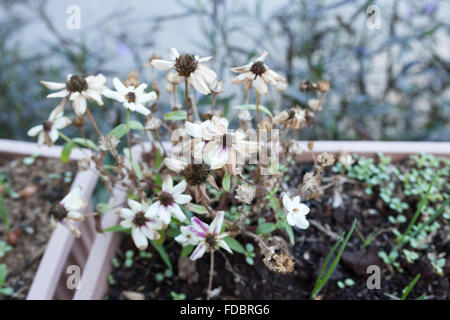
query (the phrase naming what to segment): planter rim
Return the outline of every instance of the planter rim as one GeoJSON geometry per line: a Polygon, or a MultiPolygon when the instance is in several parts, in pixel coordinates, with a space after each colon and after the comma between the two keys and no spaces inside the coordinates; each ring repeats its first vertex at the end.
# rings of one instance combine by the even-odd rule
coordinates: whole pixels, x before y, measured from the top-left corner
{"type": "MultiPolygon", "coordinates": [[[[418,142],[410,141],[406,142],[400,141],[314,141],[314,154],[325,152],[338,153],[343,150],[349,153],[355,153],[367,156],[374,156],[380,152],[386,155],[392,156],[395,161],[416,153],[423,152],[446,157],[450,157],[450,142],[418,142]]],[[[99,300],[104,298],[108,289],[108,285],[107,278],[111,270],[111,260],[117,247],[120,243],[120,235],[116,232],[105,234],[97,234],[82,276],[81,283],[81,287],[75,294],[74,299],[79,300],[99,300]]],[[[112,210],[103,216],[102,223],[104,227],[109,227],[119,224],[120,217],[114,212],[117,210],[112,210]]],[[[142,145],[136,145],[132,147],[132,152],[134,156],[140,156],[145,151],[151,150],[151,144],[147,142],[142,145]]],[[[110,200],[110,204],[116,204],[125,202],[126,196],[125,192],[116,190],[110,200]]],[[[310,153],[305,153],[299,157],[299,161],[310,161],[311,157],[310,153]]],[[[162,142],[166,146],[170,146],[170,142],[162,142]]],[[[305,149],[308,141],[298,141],[305,144],[305,149]]]]}
{"type": "MultiPolygon", "coordinates": [[[[26,298],[28,300],[47,300],[53,298],[58,287],[59,279],[70,253],[78,246],[90,247],[89,236],[85,240],[75,243],[75,237],[66,229],[63,226],[59,225],[52,233],[38,267],[26,298]]],[[[45,146],[40,147],[35,143],[14,140],[0,139],[0,154],[5,154],[17,156],[29,156],[38,152],[40,157],[51,158],[59,158],[62,150],[62,146],[55,146],[51,147],[45,146]]],[[[95,187],[98,177],[96,173],[91,170],[81,172],[77,172],[71,184],[71,190],[81,185],[84,198],[90,199],[95,187]]],[[[90,150],[84,149],[74,149],[71,154],[70,160],[75,161],[79,160],[91,154],[90,150]]],[[[75,225],[85,231],[89,228],[77,222],[75,225]]],[[[75,258],[81,261],[83,258],[76,254],[75,258]]]]}

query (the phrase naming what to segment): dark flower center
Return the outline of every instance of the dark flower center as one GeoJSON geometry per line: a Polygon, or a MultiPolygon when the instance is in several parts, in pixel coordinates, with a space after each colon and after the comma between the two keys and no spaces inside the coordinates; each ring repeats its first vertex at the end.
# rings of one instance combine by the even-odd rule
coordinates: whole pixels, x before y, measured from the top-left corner
{"type": "Polygon", "coordinates": [[[68,212],[65,208],[64,206],[59,203],[54,206],[53,206],[49,212],[49,216],[51,216],[57,221],[61,221],[65,218],[67,217],[68,212]]]}
{"type": "Polygon", "coordinates": [[[76,117],[73,121],[73,125],[76,127],[80,128],[84,126],[85,124],[85,120],[84,116],[80,116],[76,117]]]}
{"type": "Polygon", "coordinates": [[[66,82],[66,89],[71,92],[80,92],[85,91],[88,87],[88,85],[85,79],[77,75],[72,75],[74,76],[71,76],[70,80],[66,82]]]}
{"type": "Polygon", "coordinates": [[[229,133],[225,133],[227,134],[223,135],[221,145],[223,149],[228,148],[230,147],[233,140],[233,136],[229,133]]]}
{"type": "Polygon", "coordinates": [[[194,55],[188,54],[183,54],[178,57],[175,62],[175,68],[179,75],[187,78],[188,76],[189,78],[190,74],[196,70],[198,63],[194,55]]]}
{"type": "Polygon", "coordinates": [[[265,68],[264,62],[260,61],[256,61],[258,62],[254,62],[250,70],[250,71],[256,75],[255,77],[256,79],[256,76],[261,76],[266,70],[266,66],[265,68]]]}
{"type": "Polygon", "coordinates": [[[46,121],[42,124],[43,126],[44,131],[49,132],[51,129],[53,125],[54,124],[50,121],[46,121]]]}
{"type": "Polygon", "coordinates": [[[162,192],[159,196],[158,198],[162,205],[167,206],[171,205],[174,201],[174,199],[172,195],[166,192],[162,192]]]}
{"type": "Polygon", "coordinates": [[[204,163],[200,164],[190,164],[186,166],[182,173],[185,178],[187,183],[190,185],[199,185],[205,182],[208,177],[210,170],[209,166],[204,163]]]}
{"type": "Polygon", "coordinates": [[[208,233],[205,238],[205,241],[208,247],[209,252],[210,251],[214,251],[216,249],[217,243],[215,235],[211,234],[208,233]]]}
{"type": "Polygon", "coordinates": [[[128,92],[125,97],[129,103],[133,103],[136,102],[136,96],[134,92],[128,92]]]}
{"type": "Polygon", "coordinates": [[[145,217],[145,216],[144,212],[137,212],[133,220],[133,224],[137,225],[138,226],[142,226],[146,224],[146,223],[149,219],[145,217]]]}

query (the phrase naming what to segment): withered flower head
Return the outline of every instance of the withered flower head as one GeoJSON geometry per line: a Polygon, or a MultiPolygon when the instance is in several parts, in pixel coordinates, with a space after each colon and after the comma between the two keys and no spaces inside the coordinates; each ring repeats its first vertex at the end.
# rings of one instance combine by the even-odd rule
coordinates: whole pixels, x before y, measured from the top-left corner
{"type": "Polygon", "coordinates": [[[148,130],[155,130],[159,129],[162,124],[162,122],[159,118],[153,117],[152,117],[146,121],[145,125],[145,129],[148,130]]]}
{"type": "Polygon", "coordinates": [[[250,204],[251,204],[255,196],[255,193],[256,189],[248,184],[244,183],[240,185],[237,187],[236,192],[235,198],[243,203],[250,204]]]}
{"type": "Polygon", "coordinates": [[[320,182],[317,176],[314,175],[314,172],[306,172],[303,178],[303,183],[301,189],[303,192],[308,193],[315,193],[317,189],[319,186],[320,182]]]}
{"type": "Polygon", "coordinates": [[[104,151],[114,151],[117,147],[120,141],[119,140],[117,137],[111,135],[107,135],[105,136],[101,136],[99,139],[99,148],[104,151]]]}
{"type": "Polygon", "coordinates": [[[349,154],[345,151],[341,151],[340,155],[339,156],[338,161],[346,168],[350,167],[354,162],[353,156],[349,154]]]}
{"type": "Polygon", "coordinates": [[[330,88],[330,83],[324,80],[321,80],[317,82],[317,86],[318,90],[324,93],[328,92],[330,88]]]}
{"type": "Polygon", "coordinates": [[[263,260],[264,263],[269,270],[280,273],[285,274],[293,272],[295,263],[292,257],[281,249],[277,249],[272,253],[268,252],[263,260]]]}
{"type": "Polygon", "coordinates": [[[315,90],[316,86],[312,81],[308,80],[303,80],[300,84],[300,88],[299,86],[300,91],[311,91],[315,90]]]}
{"type": "Polygon", "coordinates": [[[309,99],[307,103],[309,108],[315,112],[320,111],[322,106],[320,100],[316,99],[309,99]]]}
{"type": "Polygon", "coordinates": [[[133,71],[129,73],[128,78],[128,79],[124,81],[124,85],[127,87],[129,87],[131,86],[136,88],[140,85],[139,80],[140,73],[137,71],[133,71]]]}
{"type": "Polygon", "coordinates": [[[84,127],[84,126],[86,122],[84,116],[77,116],[73,121],[72,123],[75,127],[80,128],[84,127]]]}
{"type": "Polygon", "coordinates": [[[207,179],[210,172],[210,168],[207,164],[204,163],[200,164],[189,164],[183,169],[182,174],[185,178],[187,183],[192,186],[200,185],[201,184],[205,183],[207,179]]]}
{"type": "Polygon", "coordinates": [[[325,152],[319,155],[317,159],[324,167],[331,166],[333,165],[335,160],[333,155],[329,153],[325,152]]]}

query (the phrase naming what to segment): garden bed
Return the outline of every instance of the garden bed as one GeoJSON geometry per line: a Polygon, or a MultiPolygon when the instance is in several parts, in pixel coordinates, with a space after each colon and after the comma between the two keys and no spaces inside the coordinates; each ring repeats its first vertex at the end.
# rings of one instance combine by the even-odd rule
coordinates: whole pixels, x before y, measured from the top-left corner
{"type": "MultiPolygon", "coordinates": [[[[374,186],[372,195],[367,193],[367,182],[346,177],[340,192],[341,203],[337,208],[333,207],[336,195],[335,188],[328,188],[320,199],[305,202],[312,209],[308,216],[311,226],[306,230],[295,229],[295,246],[286,246],[296,262],[294,272],[283,275],[269,271],[264,264],[256,243],[251,239],[240,236],[236,239],[244,245],[251,243],[255,249],[254,266],[248,264],[244,255],[237,253],[232,255],[222,252],[216,255],[213,288],[218,288],[216,299],[309,299],[320,268],[340,233],[349,229],[353,219],[358,218],[358,233],[353,233],[337,268],[317,299],[390,299],[402,296],[402,290],[409,285],[417,274],[421,274],[421,278],[410,293],[410,297],[415,298],[423,295],[429,299],[449,299],[450,246],[449,241],[450,221],[442,216],[436,220],[441,226],[428,235],[427,248],[416,249],[420,256],[411,264],[401,255],[396,266],[384,263],[379,252],[389,252],[395,240],[392,230],[397,229],[403,232],[413,216],[421,195],[411,195],[404,198],[407,208],[400,213],[389,206],[395,206],[384,202],[379,197],[381,186],[374,186]],[[381,267],[381,289],[368,289],[366,282],[369,276],[366,269],[370,265],[376,265],[381,267]],[[439,276],[435,271],[432,262],[441,257],[447,258],[439,276]],[[407,219],[402,222],[391,221],[401,215],[407,219]],[[363,242],[373,236],[369,244],[363,242]]],[[[186,258],[180,258],[181,246],[174,242],[167,243],[166,248],[173,266],[172,272],[152,247],[147,249],[147,254],[139,253],[129,236],[122,238],[113,263],[113,268],[108,279],[110,286],[105,295],[109,299],[172,299],[176,298],[205,299],[208,285],[209,259],[204,258],[192,263],[186,258]]],[[[291,189],[300,184],[299,178],[312,167],[312,163],[298,163],[289,169],[290,178],[286,183],[291,189]]],[[[409,171],[417,166],[417,161],[399,156],[394,159],[404,158],[394,165],[402,172],[409,171]]],[[[448,194],[449,177],[445,176],[441,194],[448,194]]],[[[289,242],[287,234],[277,230],[275,234],[289,242]]],[[[337,173],[328,170],[324,176],[330,176],[337,173]]],[[[266,218],[270,217],[269,213],[260,215],[266,218]]],[[[412,247],[404,246],[412,251],[412,247]]]]}
{"type": "Polygon", "coordinates": [[[10,231],[8,232],[4,224],[0,224],[0,240],[8,243],[10,250],[0,259],[0,263],[5,263],[9,271],[4,287],[13,287],[14,293],[11,298],[24,299],[27,295],[45,249],[53,231],[50,225],[48,213],[53,205],[58,202],[68,193],[77,169],[76,161],[63,164],[58,159],[25,157],[21,156],[0,155],[0,171],[4,179],[3,188],[5,209],[9,221],[10,231]]]}

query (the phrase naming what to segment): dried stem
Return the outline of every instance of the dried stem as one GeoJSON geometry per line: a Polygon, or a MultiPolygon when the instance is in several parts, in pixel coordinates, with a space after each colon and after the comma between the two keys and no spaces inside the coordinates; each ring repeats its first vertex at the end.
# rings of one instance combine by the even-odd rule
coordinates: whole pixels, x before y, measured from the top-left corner
{"type": "Polygon", "coordinates": [[[102,135],[89,109],[90,108],[86,108],[86,112],[89,119],[94,129],[100,138],[102,135]]]}
{"type": "Polygon", "coordinates": [[[185,76],[185,103],[186,107],[187,121],[191,121],[190,114],[190,105],[188,93],[188,80],[185,76]]]}
{"type": "Polygon", "coordinates": [[[211,299],[210,298],[211,293],[212,289],[213,278],[214,272],[214,251],[211,251],[211,253],[210,258],[211,256],[210,263],[209,280],[207,294],[207,300],[211,299]]]}

